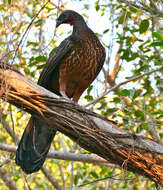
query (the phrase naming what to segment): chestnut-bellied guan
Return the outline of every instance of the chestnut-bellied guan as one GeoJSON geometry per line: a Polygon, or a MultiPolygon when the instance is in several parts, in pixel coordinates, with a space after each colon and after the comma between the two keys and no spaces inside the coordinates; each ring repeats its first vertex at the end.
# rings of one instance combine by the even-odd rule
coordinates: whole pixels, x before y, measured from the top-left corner
{"type": "MultiPolygon", "coordinates": [[[[105,50],[96,36],[93,31],[89,28],[81,15],[74,11],[70,10],[66,10],[59,16],[57,20],[56,27],[62,24],[69,24],[73,26],[73,31],[71,35],[63,41],[61,43],[57,49],[55,49],[48,59],[44,68],[40,75],[38,82],[39,85],[53,92],[58,95],[65,97],[72,98],[73,101],[77,102],[85,89],[87,89],[94,80],[102,68],[105,58],[105,50]]],[[[18,148],[16,154],[16,164],[20,166],[25,173],[29,174],[38,171],[44,163],[52,141],[56,133],[53,126],[51,126],[44,121],[37,117],[32,115],[28,123],[21,139],[19,143],[18,148]]]]}

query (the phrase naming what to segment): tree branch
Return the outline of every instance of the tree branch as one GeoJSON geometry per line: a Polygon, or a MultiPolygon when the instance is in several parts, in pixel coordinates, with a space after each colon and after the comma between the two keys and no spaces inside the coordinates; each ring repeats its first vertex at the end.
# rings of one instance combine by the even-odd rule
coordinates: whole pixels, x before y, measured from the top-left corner
{"type": "Polygon", "coordinates": [[[12,129],[8,124],[3,118],[3,115],[0,111],[0,120],[3,126],[6,130],[7,132],[12,138],[17,145],[19,141],[17,134],[13,131],[15,130],[12,130],[12,129]]]}
{"type": "MultiPolygon", "coordinates": [[[[55,159],[63,160],[74,161],[85,162],[94,164],[99,165],[101,165],[109,167],[113,167],[120,168],[116,165],[110,164],[108,161],[98,156],[87,154],[76,154],[68,152],[60,152],[52,150],[50,150],[47,156],[48,158],[55,159]]],[[[14,153],[16,152],[17,148],[17,146],[7,145],[9,144],[0,143],[0,150],[9,152],[14,153]]]]}
{"type": "Polygon", "coordinates": [[[136,81],[141,78],[147,75],[149,75],[155,72],[160,71],[163,69],[163,66],[161,66],[161,67],[147,72],[143,74],[137,76],[122,82],[114,86],[107,91],[102,94],[101,96],[87,104],[87,105],[84,106],[87,107],[95,103],[105,96],[109,93],[115,90],[116,89],[117,89],[121,86],[130,82],[132,82],[136,81]]]}
{"type": "Polygon", "coordinates": [[[45,167],[42,167],[41,170],[46,177],[56,189],[57,190],[63,190],[59,184],[58,184],[57,180],[54,179],[56,178],[53,178],[45,167]]]}
{"type": "MultiPolygon", "coordinates": [[[[122,168],[147,177],[163,187],[163,161],[162,157],[163,153],[163,146],[153,139],[147,138],[140,135],[133,134],[132,132],[120,130],[114,122],[109,120],[78,105],[67,99],[61,98],[49,91],[27,79],[22,75],[15,71],[8,64],[0,63],[0,76],[1,98],[26,111],[45,121],[54,127],[54,129],[59,131],[70,137],[74,141],[87,150],[98,155],[99,156],[110,162],[120,166],[122,168]]],[[[140,77],[135,77],[134,80],[136,80],[140,77]]],[[[147,73],[149,74],[157,70],[153,71],[147,73]]],[[[126,82],[120,83],[125,85],[126,82]]],[[[130,79],[131,82],[134,79],[130,79]]]]}
{"type": "Polygon", "coordinates": [[[133,7],[137,9],[141,9],[139,10],[144,11],[154,15],[162,15],[163,13],[163,11],[161,11],[157,8],[151,9],[152,8],[148,7],[149,8],[135,4],[135,2],[133,2],[125,0],[119,0],[119,2],[127,4],[129,6],[133,7]]]}

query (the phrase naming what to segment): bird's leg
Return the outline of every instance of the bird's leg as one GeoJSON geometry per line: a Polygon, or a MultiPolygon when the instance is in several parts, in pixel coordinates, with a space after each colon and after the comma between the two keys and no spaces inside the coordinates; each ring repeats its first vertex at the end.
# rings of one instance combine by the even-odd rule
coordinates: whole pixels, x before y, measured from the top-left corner
{"type": "Polygon", "coordinates": [[[86,88],[84,87],[86,86],[82,87],[84,86],[79,86],[75,92],[73,98],[72,98],[74,102],[76,102],[77,103],[80,97],[86,88]]]}
{"type": "Polygon", "coordinates": [[[80,97],[83,93],[89,86],[90,85],[92,80],[91,79],[89,80],[82,81],[82,83],[80,83],[78,87],[77,87],[75,92],[73,96],[73,100],[74,102],[78,102],[78,101],[80,97]]]}
{"type": "Polygon", "coordinates": [[[67,99],[69,99],[69,98],[66,93],[66,87],[67,81],[64,75],[62,74],[65,73],[60,71],[60,75],[59,84],[60,92],[61,96],[67,99]]]}

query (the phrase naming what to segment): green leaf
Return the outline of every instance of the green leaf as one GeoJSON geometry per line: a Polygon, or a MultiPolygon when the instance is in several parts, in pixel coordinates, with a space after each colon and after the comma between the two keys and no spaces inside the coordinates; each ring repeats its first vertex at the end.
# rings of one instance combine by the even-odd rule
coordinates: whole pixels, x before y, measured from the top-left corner
{"type": "Polygon", "coordinates": [[[10,155],[10,159],[14,159],[15,157],[14,153],[11,153],[10,155]]]}
{"type": "Polygon", "coordinates": [[[87,94],[84,98],[88,101],[92,101],[93,99],[92,95],[90,95],[91,92],[93,88],[93,85],[89,86],[89,88],[87,90],[87,94]]]}
{"type": "Polygon", "coordinates": [[[124,89],[116,94],[120,95],[118,96],[130,96],[130,90],[124,89]]]}
{"type": "Polygon", "coordinates": [[[98,178],[99,177],[95,171],[92,171],[91,174],[94,178],[98,178]]]}
{"type": "Polygon", "coordinates": [[[108,32],[110,30],[108,29],[107,29],[103,31],[104,34],[108,32]]]}
{"type": "Polygon", "coordinates": [[[38,20],[34,22],[35,26],[38,27],[36,26],[41,26],[43,22],[43,20],[42,19],[38,19],[38,20]]]}
{"type": "Polygon", "coordinates": [[[45,65],[46,64],[42,64],[37,66],[37,70],[43,69],[45,65]]]}
{"type": "Polygon", "coordinates": [[[139,125],[139,128],[142,130],[147,130],[148,128],[148,124],[147,123],[143,123],[139,125]]]}
{"type": "Polygon", "coordinates": [[[38,62],[44,62],[48,59],[44,56],[39,56],[35,58],[35,61],[38,62]]]}
{"type": "Polygon", "coordinates": [[[159,134],[160,138],[163,138],[163,133],[161,133],[159,134]]]}
{"type": "Polygon", "coordinates": [[[124,14],[119,18],[118,22],[119,24],[123,24],[125,18],[125,14],[124,14]]]}
{"type": "Polygon", "coordinates": [[[162,34],[158,32],[152,32],[152,35],[158,39],[159,41],[163,42],[163,34],[162,34]]]}
{"type": "Polygon", "coordinates": [[[47,58],[48,57],[42,56],[38,56],[36,57],[31,57],[30,61],[28,62],[30,62],[29,65],[31,67],[36,65],[41,62],[46,62],[47,58]]]}
{"type": "Polygon", "coordinates": [[[87,95],[83,97],[88,101],[88,102],[93,100],[93,97],[91,95],[87,95]]]}
{"type": "Polygon", "coordinates": [[[137,133],[139,133],[143,130],[148,130],[148,124],[146,123],[141,123],[137,129],[136,130],[137,133]]]}
{"type": "Polygon", "coordinates": [[[95,3],[95,7],[96,11],[99,11],[100,7],[99,4],[99,0],[95,3]]]}
{"type": "Polygon", "coordinates": [[[2,116],[2,120],[3,118],[4,120],[7,118],[7,114],[3,114],[2,116]]]}
{"type": "Polygon", "coordinates": [[[27,47],[30,46],[38,47],[38,42],[35,42],[27,41],[27,47]]]}
{"type": "Polygon", "coordinates": [[[11,5],[11,0],[8,0],[8,4],[11,5]]]}
{"type": "Polygon", "coordinates": [[[137,13],[137,9],[133,8],[135,7],[130,7],[130,11],[134,13],[137,13]]]}
{"type": "Polygon", "coordinates": [[[141,120],[145,120],[145,118],[144,113],[140,110],[136,110],[135,112],[135,116],[139,119],[141,120]]]}
{"type": "Polygon", "coordinates": [[[92,92],[93,86],[94,85],[90,85],[88,89],[87,88],[87,93],[90,94],[91,90],[92,92]]]}
{"type": "Polygon", "coordinates": [[[143,92],[141,91],[143,90],[139,89],[135,91],[134,94],[133,98],[135,98],[139,96],[141,96],[139,95],[143,92]]]}
{"type": "Polygon", "coordinates": [[[101,7],[97,4],[95,8],[96,8],[96,10],[97,12],[100,8],[101,7]]]}
{"type": "Polygon", "coordinates": [[[149,26],[149,22],[146,18],[146,20],[142,20],[139,26],[139,30],[140,34],[141,34],[147,31],[149,26]]]}
{"type": "Polygon", "coordinates": [[[75,175],[73,179],[74,185],[77,185],[79,177],[77,176],[79,175],[75,175]]]}
{"type": "Polygon", "coordinates": [[[153,42],[152,41],[151,46],[156,47],[157,46],[162,47],[163,45],[163,41],[159,42],[161,41],[155,41],[157,42],[153,42]]]}
{"type": "Polygon", "coordinates": [[[113,100],[114,103],[120,103],[121,99],[117,97],[116,96],[113,100]]]}
{"type": "Polygon", "coordinates": [[[117,108],[109,108],[108,110],[107,108],[107,113],[110,113],[108,114],[113,113],[117,111],[117,108]]]}

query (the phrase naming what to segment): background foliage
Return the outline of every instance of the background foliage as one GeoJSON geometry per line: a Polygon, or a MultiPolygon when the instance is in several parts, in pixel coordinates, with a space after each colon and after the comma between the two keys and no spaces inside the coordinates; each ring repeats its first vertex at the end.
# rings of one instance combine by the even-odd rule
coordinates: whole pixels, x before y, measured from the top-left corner
{"type": "MultiPolygon", "coordinates": [[[[40,73],[51,51],[55,49],[58,45],[72,30],[70,26],[63,26],[55,31],[55,21],[59,12],[65,9],[72,9],[77,11],[84,16],[90,27],[96,32],[106,49],[107,55],[104,67],[98,78],[87,90],[81,98],[80,104],[85,105],[89,103],[89,108],[118,123],[121,128],[132,131],[145,136],[154,138],[158,141],[162,143],[163,132],[162,123],[163,113],[162,108],[163,104],[162,99],[163,82],[161,70],[145,76],[124,85],[99,99],[96,98],[101,96],[110,88],[123,81],[161,67],[163,60],[162,56],[163,50],[163,4],[162,0],[152,0],[134,1],[116,0],[112,1],[100,0],[93,0],[86,1],[76,0],[68,1],[64,0],[60,1],[49,1],[45,7],[42,6],[48,1],[34,0],[31,1],[27,0],[0,0],[0,56],[1,60],[12,63],[30,79],[37,82],[40,73]],[[91,100],[96,100],[93,104],[91,100]]],[[[52,159],[48,159],[44,165],[54,180],[64,189],[90,189],[94,190],[121,189],[155,189],[154,183],[141,176],[115,168],[111,168],[86,163],[82,163],[52,159]]],[[[6,144],[15,145],[17,141],[16,137],[20,138],[30,116],[14,107],[0,100],[1,123],[0,124],[0,142],[6,144]],[[8,124],[14,133],[14,137],[7,131],[4,123],[8,124]]],[[[15,155],[1,151],[0,160],[2,164],[8,157],[11,161],[1,167],[5,173],[13,182],[17,189],[59,189],[59,187],[54,187],[45,175],[40,171],[27,177],[14,162],[15,155]]],[[[79,153],[88,153],[62,134],[58,134],[53,141],[51,148],[59,151],[79,153]]],[[[8,189],[4,180],[0,180],[0,189],[8,189]]]]}

